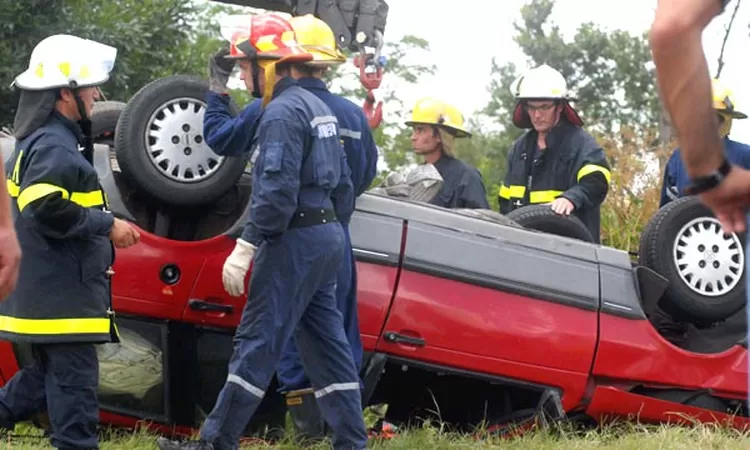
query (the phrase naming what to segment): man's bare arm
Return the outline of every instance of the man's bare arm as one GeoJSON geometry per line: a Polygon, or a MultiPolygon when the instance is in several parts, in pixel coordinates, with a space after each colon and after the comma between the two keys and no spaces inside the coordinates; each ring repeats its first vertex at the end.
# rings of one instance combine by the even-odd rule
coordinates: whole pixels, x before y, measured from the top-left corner
{"type": "Polygon", "coordinates": [[[702,44],[702,33],[711,20],[721,13],[727,1],[717,0],[659,0],[654,21],[650,31],[650,41],[662,98],[678,137],[685,166],[691,178],[711,173],[720,166],[724,158],[723,148],[718,133],[718,122],[712,106],[711,80],[702,44]]]}

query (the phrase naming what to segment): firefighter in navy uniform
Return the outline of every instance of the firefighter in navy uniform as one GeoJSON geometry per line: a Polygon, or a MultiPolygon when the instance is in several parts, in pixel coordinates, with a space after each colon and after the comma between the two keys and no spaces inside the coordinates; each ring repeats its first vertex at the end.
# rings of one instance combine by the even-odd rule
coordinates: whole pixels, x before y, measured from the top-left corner
{"type": "Polygon", "coordinates": [[[517,100],[513,118],[514,125],[520,128],[530,129],[515,141],[508,157],[506,178],[499,191],[500,212],[504,214],[524,205],[548,203],[556,213],[564,215],[574,214],[587,226],[596,242],[600,243],[600,206],[609,191],[610,167],[603,150],[591,135],[582,129],[582,120],[568,102],[566,81],[559,72],[545,64],[533,69],[516,80],[511,88],[517,100]]]}
{"type": "MultiPolygon", "coordinates": [[[[716,112],[719,123],[719,132],[726,155],[730,163],[746,169],[750,169],[750,146],[732,139],[729,136],[734,120],[747,119],[747,115],[739,111],[735,102],[733,92],[718,79],[712,79],[712,99],[713,107],[716,112]]],[[[685,195],[685,188],[691,183],[680,154],[680,150],[678,147],[672,154],[665,168],[661,191],[660,208],[672,201],[685,195]]]]}
{"type": "MultiPolygon", "coordinates": [[[[319,98],[330,108],[338,120],[340,137],[351,172],[351,177],[356,197],[360,196],[371,184],[377,173],[378,150],[364,113],[358,105],[329,91],[322,77],[330,66],[344,63],[347,59],[337,48],[336,39],[332,30],[325,22],[311,15],[292,17],[289,21],[295,32],[298,43],[315,57],[313,61],[304,64],[299,68],[307,71],[298,81],[299,85],[319,98]]],[[[233,64],[222,63],[223,52],[219,52],[209,60],[210,90],[206,97],[208,105],[204,120],[204,134],[206,141],[216,153],[223,155],[238,155],[250,153],[252,149],[251,142],[263,111],[261,99],[254,101],[235,117],[230,114],[227,104],[226,86],[233,64]]],[[[303,368],[296,346],[292,338],[285,348],[278,368],[279,390],[285,394],[297,437],[301,439],[312,439],[323,436],[328,432],[316,403],[313,390],[303,368]]],[[[342,314],[347,339],[351,347],[357,371],[361,370],[363,351],[359,328],[356,291],[356,267],[351,245],[348,227],[344,227],[346,242],[343,263],[339,269],[336,293],[338,307],[342,314]]]]}
{"type": "Polygon", "coordinates": [[[300,66],[314,57],[300,47],[289,22],[274,14],[248,16],[246,26],[238,29],[231,41],[228,58],[239,60],[241,77],[254,96],[263,98],[263,111],[257,123],[251,120],[249,125],[257,128],[257,149],[254,166],[250,214],[243,232],[223,266],[222,279],[226,291],[233,296],[243,295],[247,286],[247,300],[234,339],[234,353],[230,360],[227,380],[195,441],[179,442],[160,437],[157,442],[160,449],[233,450],[237,448],[242,433],[264,396],[280,360],[284,347],[293,335],[306,374],[310,379],[321,414],[333,433],[332,443],[336,450],[362,450],[366,448],[367,437],[362,410],[359,378],[335,298],[337,273],[343,259],[345,239],[342,227],[348,224],[354,209],[355,194],[346,157],[341,145],[337,118],[324,102],[299,84],[306,70],[300,66]],[[252,261],[253,268],[248,286],[245,280],[252,261]]]}
{"type": "Polygon", "coordinates": [[[428,203],[447,208],[491,209],[486,197],[486,190],[480,171],[454,156],[455,139],[471,137],[470,133],[465,129],[463,115],[454,107],[434,98],[422,98],[416,102],[411,119],[405,123],[413,129],[411,140],[412,150],[423,157],[424,162],[433,164],[443,179],[443,187],[428,203]]]}
{"type": "MultiPolygon", "coordinates": [[[[339,133],[351,174],[355,197],[359,197],[370,185],[377,174],[378,150],[362,108],[350,101],[329,91],[322,77],[330,66],[345,63],[347,58],[336,48],[336,39],[330,27],[323,21],[310,14],[289,18],[299,44],[315,59],[299,67],[306,72],[298,81],[299,85],[321,99],[336,116],[339,126],[339,133]]],[[[207,96],[208,106],[204,120],[204,135],[209,146],[219,155],[240,155],[250,153],[253,148],[251,144],[263,111],[262,100],[255,100],[234,118],[230,113],[227,104],[226,85],[234,65],[223,58],[224,52],[220,51],[209,59],[210,90],[207,96]]],[[[278,368],[279,390],[285,394],[297,437],[301,439],[315,439],[329,432],[317,406],[314,393],[303,367],[297,348],[292,338],[285,348],[278,368]]],[[[339,270],[336,286],[336,300],[344,321],[344,327],[358,373],[362,365],[362,347],[357,310],[357,273],[347,225],[344,229],[346,240],[343,262],[339,270]]]]}
{"type": "Polygon", "coordinates": [[[90,160],[92,148],[90,116],[93,105],[100,92],[98,86],[108,80],[117,52],[115,48],[68,35],[55,35],[42,40],[33,51],[28,69],[17,77],[13,83],[22,90],[14,125],[17,142],[6,175],[17,235],[23,254],[17,287],[7,300],[0,304],[0,338],[28,347],[33,360],[20,370],[0,391],[0,426],[10,429],[46,409],[51,426],[50,441],[58,449],[96,449],[99,412],[97,397],[98,361],[94,343],[118,342],[111,303],[110,281],[114,252],[112,244],[124,248],[137,242],[140,235],[128,224],[106,212],[106,199],[90,160]]]}

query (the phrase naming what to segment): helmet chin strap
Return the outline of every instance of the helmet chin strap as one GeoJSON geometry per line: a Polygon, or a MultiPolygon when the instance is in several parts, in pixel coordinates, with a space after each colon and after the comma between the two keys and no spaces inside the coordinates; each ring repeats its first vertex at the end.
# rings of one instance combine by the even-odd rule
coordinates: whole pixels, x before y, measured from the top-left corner
{"type": "Polygon", "coordinates": [[[79,90],[76,82],[72,81],[70,84],[70,88],[74,96],[79,114],[81,118],[77,121],[82,131],[83,139],[83,151],[82,153],[86,160],[93,165],[93,149],[92,122],[86,113],[85,106],[79,94],[79,90]]]}
{"type": "Polygon", "coordinates": [[[237,49],[247,55],[251,65],[253,88],[251,95],[255,98],[260,98],[264,95],[260,92],[259,83],[259,73],[260,69],[259,67],[256,49],[246,40],[236,45],[237,49]]]}

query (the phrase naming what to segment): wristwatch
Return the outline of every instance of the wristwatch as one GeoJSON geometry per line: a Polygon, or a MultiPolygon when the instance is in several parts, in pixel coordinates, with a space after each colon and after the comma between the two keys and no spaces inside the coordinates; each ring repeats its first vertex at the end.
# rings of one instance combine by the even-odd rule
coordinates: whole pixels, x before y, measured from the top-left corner
{"type": "Polygon", "coordinates": [[[685,193],[689,195],[696,195],[710,190],[716,187],[724,180],[731,170],[731,165],[727,159],[725,158],[723,162],[718,169],[707,175],[695,178],[691,180],[689,185],[685,189],[685,193]]]}

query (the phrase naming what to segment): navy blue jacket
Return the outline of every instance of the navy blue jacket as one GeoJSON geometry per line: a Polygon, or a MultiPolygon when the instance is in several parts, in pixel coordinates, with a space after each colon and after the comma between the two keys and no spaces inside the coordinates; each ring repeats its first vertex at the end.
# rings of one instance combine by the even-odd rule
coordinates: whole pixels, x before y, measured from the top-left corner
{"type": "Polygon", "coordinates": [[[5,302],[0,303],[0,338],[18,342],[110,342],[116,336],[112,319],[110,282],[107,272],[114,259],[114,248],[108,236],[115,218],[106,210],[106,199],[94,168],[79,151],[81,136],[80,126],[54,111],[42,126],[17,143],[6,174],[16,231],[22,252],[19,279],[16,288],[5,302]]]}
{"type": "MultiPolygon", "coordinates": [[[[339,123],[339,132],[349,166],[356,196],[360,195],[369,188],[377,174],[378,150],[366,118],[361,108],[352,102],[329,91],[323,81],[310,77],[297,80],[299,85],[317,96],[332,110],[339,123]]],[[[204,119],[204,134],[207,143],[218,155],[237,156],[251,151],[251,143],[262,113],[260,99],[248,104],[236,118],[231,116],[228,109],[228,97],[210,92],[207,99],[208,104],[204,119]]]]}
{"type": "Polygon", "coordinates": [[[443,179],[443,185],[441,189],[429,203],[446,208],[490,209],[486,196],[486,191],[482,177],[479,170],[456,158],[444,154],[434,165],[443,179]]]}
{"type": "Polygon", "coordinates": [[[272,99],[265,108],[257,124],[257,151],[253,168],[253,182],[250,215],[242,235],[242,239],[257,245],[286,231],[295,211],[305,209],[334,209],[337,217],[344,226],[348,225],[354,209],[354,193],[349,166],[340,142],[338,122],[330,109],[317,97],[298,85],[297,81],[289,76],[279,81],[274,88],[272,99]]]}
{"type": "MultiPolygon", "coordinates": [[[[690,180],[680,155],[680,150],[678,147],[672,154],[665,168],[661,192],[660,207],[662,207],[671,201],[684,196],[684,190],[690,182],[690,180]]],[[[746,169],[750,169],[750,146],[730,139],[726,136],[723,140],[725,152],[730,163],[737,165],[746,169]]]]}

